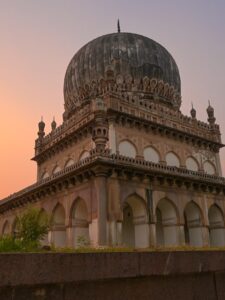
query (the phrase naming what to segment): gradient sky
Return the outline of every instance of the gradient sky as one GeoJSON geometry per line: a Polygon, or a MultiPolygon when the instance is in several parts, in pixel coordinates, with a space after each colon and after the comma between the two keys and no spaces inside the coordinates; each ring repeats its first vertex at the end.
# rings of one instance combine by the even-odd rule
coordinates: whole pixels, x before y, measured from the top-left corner
{"type": "MultiPolygon", "coordinates": [[[[34,153],[34,141],[37,135],[37,124],[43,114],[46,125],[47,133],[54,115],[58,124],[62,123],[63,103],[63,80],[68,63],[77,50],[87,42],[101,35],[116,31],[117,18],[119,17],[122,31],[138,33],[150,37],[165,46],[175,59],[180,71],[182,86],[182,112],[189,115],[192,101],[197,111],[197,118],[204,121],[207,119],[206,110],[208,98],[214,107],[217,120],[221,127],[222,138],[225,143],[225,0],[133,0],[23,0],[0,0],[0,199],[25,187],[36,180],[36,167],[34,162],[30,160],[34,153]]],[[[225,171],[225,150],[221,150],[221,159],[223,168],[225,171]]]]}

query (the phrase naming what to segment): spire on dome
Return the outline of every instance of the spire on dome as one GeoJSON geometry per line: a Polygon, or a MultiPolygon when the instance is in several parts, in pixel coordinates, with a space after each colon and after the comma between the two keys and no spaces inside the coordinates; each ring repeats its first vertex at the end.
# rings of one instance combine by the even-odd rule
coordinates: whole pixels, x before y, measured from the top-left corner
{"type": "Polygon", "coordinates": [[[121,32],[120,25],[120,20],[118,19],[117,24],[117,28],[119,34],[121,32]]]}
{"type": "Polygon", "coordinates": [[[192,107],[190,113],[192,118],[195,119],[196,119],[196,111],[193,106],[193,103],[191,103],[192,107]]]}
{"type": "Polygon", "coordinates": [[[53,117],[53,122],[52,120],[51,127],[52,131],[54,131],[56,129],[57,125],[56,120],[55,122],[55,117],[53,117]]]}

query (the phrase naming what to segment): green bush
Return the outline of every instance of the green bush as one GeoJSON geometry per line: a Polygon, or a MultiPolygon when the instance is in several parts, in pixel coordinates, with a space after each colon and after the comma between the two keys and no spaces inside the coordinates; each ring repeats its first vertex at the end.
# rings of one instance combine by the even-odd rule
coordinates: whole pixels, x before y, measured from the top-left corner
{"type": "Polygon", "coordinates": [[[2,236],[0,239],[0,252],[15,252],[22,251],[22,243],[18,240],[9,235],[5,236],[2,236]]]}
{"type": "Polygon", "coordinates": [[[29,207],[23,214],[17,217],[16,222],[17,226],[16,227],[16,238],[20,240],[25,245],[32,248],[32,247],[36,248],[41,245],[40,244],[41,241],[48,232],[49,230],[50,224],[50,220],[47,214],[39,209],[31,207],[29,207]]]}
{"type": "Polygon", "coordinates": [[[48,232],[50,225],[50,219],[46,213],[36,208],[28,207],[24,213],[16,218],[16,227],[14,235],[9,235],[0,237],[0,252],[6,252],[27,251],[33,251],[40,250],[41,246],[41,241],[48,232]]]}

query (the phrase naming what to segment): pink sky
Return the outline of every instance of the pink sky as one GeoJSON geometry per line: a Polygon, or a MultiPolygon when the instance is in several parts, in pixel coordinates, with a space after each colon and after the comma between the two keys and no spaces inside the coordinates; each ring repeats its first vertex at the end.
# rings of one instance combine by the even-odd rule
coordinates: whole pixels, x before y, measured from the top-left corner
{"type": "MultiPolygon", "coordinates": [[[[214,107],[217,120],[221,127],[222,137],[225,143],[225,101],[224,97],[225,77],[225,0],[212,1],[208,0],[170,0],[155,1],[141,0],[137,1],[119,0],[114,1],[102,0],[65,1],[55,0],[30,0],[12,1],[0,0],[0,128],[0,199],[25,187],[35,181],[36,175],[36,167],[34,162],[30,161],[34,153],[34,143],[37,133],[37,125],[42,114],[46,123],[47,131],[54,115],[58,124],[62,122],[63,104],[63,81],[67,65],[74,54],[80,47],[95,37],[116,31],[117,18],[120,18],[122,31],[133,32],[148,36],[165,46],[175,59],[180,71],[182,86],[182,112],[188,115],[192,101],[197,111],[197,117],[206,122],[206,106],[209,98],[214,107]]],[[[221,150],[221,158],[223,169],[225,169],[225,151],[221,150]]]]}

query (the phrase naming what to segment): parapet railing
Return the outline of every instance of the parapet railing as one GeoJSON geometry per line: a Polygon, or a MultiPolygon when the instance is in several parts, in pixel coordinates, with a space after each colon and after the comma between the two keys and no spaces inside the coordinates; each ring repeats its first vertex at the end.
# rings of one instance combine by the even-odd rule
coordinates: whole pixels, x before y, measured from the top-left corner
{"type": "Polygon", "coordinates": [[[114,165],[135,167],[163,174],[177,175],[184,176],[188,178],[193,178],[201,180],[207,180],[211,182],[220,184],[225,185],[225,178],[220,176],[212,175],[207,174],[201,171],[193,171],[183,168],[169,166],[159,163],[155,163],[142,159],[138,159],[120,155],[118,154],[110,154],[108,150],[107,151],[100,153],[93,151],[92,155],[79,161],[68,167],[54,174],[47,178],[40,180],[24,189],[21,190],[1,200],[0,201],[0,205],[14,198],[21,196],[46,184],[50,183],[54,180],[72,172],[80,169],[89,165],[94,162],[101,161],[107,164],[111,163],[114,165]]]}

